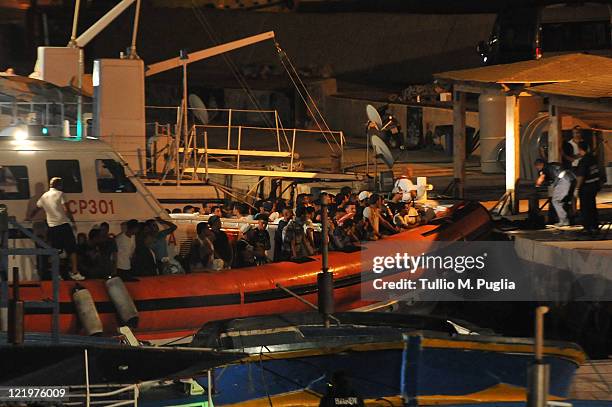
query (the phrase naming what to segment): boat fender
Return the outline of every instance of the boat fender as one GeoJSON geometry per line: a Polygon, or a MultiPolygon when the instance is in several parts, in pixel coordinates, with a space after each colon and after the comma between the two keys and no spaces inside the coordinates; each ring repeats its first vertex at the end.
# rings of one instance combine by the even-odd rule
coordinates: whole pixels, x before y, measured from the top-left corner
{"type": "Polygon", "coordinates": [[[124,324],[132,328],[137,327],[139,318],[138,311],[133,300],[130,295],[123,281],[120,277],[112,277],[105,282],[106,287],[109,297],[114,305],[120,319],[124,324]]]}
{"type": "Polygon", "coordinates": [[[76,310],[78,318],[82,325],[86,334],[90,336],[101,334],[103,331],[103,325],[97,311],[95,303],[89,291],[81,286],[77,286],[74,291],[72,297],[76,310]]]}

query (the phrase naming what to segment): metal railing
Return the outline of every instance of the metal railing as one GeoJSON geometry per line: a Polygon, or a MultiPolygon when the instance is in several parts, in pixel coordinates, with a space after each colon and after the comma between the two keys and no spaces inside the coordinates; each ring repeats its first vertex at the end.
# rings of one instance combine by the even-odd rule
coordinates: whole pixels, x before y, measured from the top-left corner
{"type": "MultiPolygon", "coordinates": [[[[49,131],[49,135],[63,136],[67,133],[71,135],[76,135],[77,122],[77,111],[78,103],[74,102],[0,102],[0,117],[5,116],[10,117],[10,122],[5,122],[0,119],[0,129],[3,127],[19,125],[36,125],[44,127],[49,131]],[[68,120],[68,126],[65,125],[68,120]]],[[[85,116],[91,116],[93,104],[89,103],[83,103],[85,116]]],[[[83,138],[91,133],[91,126],[84,123],[83,127],[84,131],[83,138]]]]}
{"type": "MultiPolygon", "coordinates": [[[[24,303],[25,312],[32,309],[52,309],[52,323],[51,334],[53,343],[59,343],[59,318],[60,314],[59,303],[60,280],[59,267],[59,251],[32,233],[32,231],[24,227],[17,222],[14,217],[9,217],[6,211],[6,207],[0,204],[0,237],[2,241],[2,245],[0,249],[1,260],[0,265],[0,316],[2,320],[1,328],[4,329],[4,316],[8,317],[9,291],[8,271],[9,269],[9,256],[49,256],[51,260],[52,287],[53,293],[52,301],[29,301],[24,303]],[[9,242],[10,238],[9,233],[9,224],[14,232],[24,235],[34,243],[37,247],[29,248],[9,248],[9,242]]],[[[14,292],[18,294],[19,284],[19,279],[12,281],[14,292]]],[[[13,297],[13,301],[17,300],[13,297]]]]}
{"type": "Polygon", "coordinates": [[[163,162],[161,181],[165,181],[170,172],[175,173],[178,185],[188,172],[192,179],[198,179],[198,173],[203,173],[205,178],[208,179],[211,158],[219,162],[227,168],[239,170],[244,169],[244,157],[254,157],[271,158],[284,160],[289,172],[296,171],[295,160],[297,156],[297,140],[300,135],[321,135],[327,139],[331,138],[338,147],[340,166],[342,162],[345,143],[343,131],[326,131],[310,129],[284,128],[277,110],[219,109],[209,109],[187,108],[191,112],[205,111],[208,118],[213,113],[227,115],[227,120],[221,124],[192,124],[187,130],[182,123],[181,107],[147,106],[147,109],[159,109],[172,112],[176,119],[175,123],[152,122],[147,124],[153,126],[153,140],[148,147],[149,153],[149,169],[158,174],[158,163],[163,162]],[[243,124],[236,124],[237,114],[267,116],[274,120],[274,127],[243,124]],[[269,134],[275,138],[275,148],[245,148],[244,139],[252,140],[269,134]],[[211,146],[210,133],[215,133],[219,136],[225,134],[225,148],[220,148],[218,138],[215,146],[211,146]]]}

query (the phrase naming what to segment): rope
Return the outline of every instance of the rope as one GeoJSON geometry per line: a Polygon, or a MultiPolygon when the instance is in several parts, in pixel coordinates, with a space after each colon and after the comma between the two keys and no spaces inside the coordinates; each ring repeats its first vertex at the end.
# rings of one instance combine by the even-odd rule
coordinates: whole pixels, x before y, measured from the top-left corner
{"type": "MultiPolygon", "coordinates": [[[[280,46],[279,42],[275,42],[276,48],[281,59],[281,62],[294,83],[293,76],[295,77],[304,91],[310,103],[315,110],[320,120],[322,121],[326,131],[327,131],[340,150],[340,145],[336,139],[333,133],[327,124],[325,118],[319,109],[315,101],[310,93],[307,88],[288,55],[280,46]],[[291,68],[292,74],[287,68],[283,61],[283,57],[285,59],[291,68]]],[[[308,102],[302,98],[312,116],[322,133],[323,130],[319,124],[317,118],[312,111],[308,102]]]]}
{"type": "Polygon", "coordinates": [[[331,150],[334,151],[335,149],[330,142],[326,133],[328,133],[340,151],[340,145],[331,131],[316,104],[291,61],[285,51],[281,48],[279,43],[275,42],[280,61],[283,67],[287,73],[292,83],[296,89],[301,99],[304,103],[307,109],[331,150]],[[312,110],[311,105],[315,109],[317,114],[312,110]],[[323,123],[323,127],[319,121],[319,118],[323,123]],[[288,63],[291,69],[287,68],[288,63]],[[303,88],[304,93],[301,92],[303,88]],[[323,128],[324,125],[325,131],[323,128]]]}
{"type": "MultiPolygon", "coordinates": [[[[257,110],[261,111],[264,110],[257,100],[243,75],[230,57],[225,53],[221,54],[223,59],[251,102],[255,106],[257,110]]],[[[206,32],[210,40],[216,45],[220,44],[220,40],[216,36],[212,27],[202,12],[197,7],[196,0],[192,0],[192,9],[196,18],[206,32]]],[[[272,128],[274,127],[268,117],[260,111],[259,114],[265,123],[267,127],[272,128]]]]}

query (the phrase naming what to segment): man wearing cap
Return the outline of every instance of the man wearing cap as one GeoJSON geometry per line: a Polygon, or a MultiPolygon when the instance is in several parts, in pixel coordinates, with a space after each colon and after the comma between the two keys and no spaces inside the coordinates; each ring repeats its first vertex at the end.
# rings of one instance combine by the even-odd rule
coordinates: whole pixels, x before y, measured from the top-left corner
{"type": "Polygon", "coordinates": [[[74,218],[65,200],[63,190],[63,180],[59,177],[53,177],[49,182],[50,189],[41,196],[29,217],[34,218],[39,209],[43,209],[46,215],[46,219],[48,226],[48,240],[51,246],[59,250],[63,250],[70,258],[71,264],[70,278],[74,280],[83,280],[84,278],[78,271],[77,266],[76,243],[73,231],[76,227],[74,218]]]}
{"type": "Polygon", "coordinates": [[[561,165],[557,163],[547,163],[541,159],[535,160],[535,166],[538,171],[538,178],[536,181],[536,187],[540,187],[550,182],[552,187],[551,202],[558,217],[558,221],[554,226],[566,226],[570,225],[568,214],[565,206],[569,199],[571,199],[572,193],[575,183],[575,177],[571,170],[563,169],[561,165]]]}

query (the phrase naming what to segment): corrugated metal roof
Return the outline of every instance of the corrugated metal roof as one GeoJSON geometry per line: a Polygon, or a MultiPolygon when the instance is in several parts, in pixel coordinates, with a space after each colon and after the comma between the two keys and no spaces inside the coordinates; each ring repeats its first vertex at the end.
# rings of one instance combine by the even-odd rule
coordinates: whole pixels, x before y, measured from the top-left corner
{"type": "Polygon", "coordinates": [[[507,64],[495,65],[471,69],[450,71],[434,74],[434,78],[459,82],[477,82],[495,84],[527,84],[578,81],[589,77],[606,75],[612,73],[612,58],[578,53],[579,54],[569,54],[507,64]]]}
{"type": "Polygon", "coordinates": [[[598,99],[607,98],[612,98],[612,69],[610,73],[603,75],[588,77],[584,79],[575,81],[546,84],[532,87],[526,90],[530,92],[582,98],[594,98],[598,99]]]}

